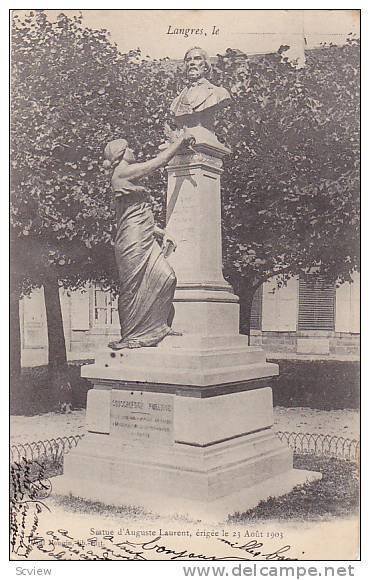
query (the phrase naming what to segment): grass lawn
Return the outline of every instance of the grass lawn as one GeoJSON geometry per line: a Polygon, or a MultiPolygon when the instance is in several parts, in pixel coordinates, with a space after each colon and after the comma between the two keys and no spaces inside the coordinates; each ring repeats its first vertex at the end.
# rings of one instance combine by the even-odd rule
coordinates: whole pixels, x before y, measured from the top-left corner
{"type": "MultiPolygon", "coordinates": [[[[11,384],[10,393],[10,415],[17,415],[32,416],[55,411],[58,407],[58,397],[51,385],[48,370],[46,366],[24,368],[19,379],[11,384]]],[[[76,361],[68,363],[67,372],[64,378],[65,382],[69,382],[72,388],[71,396],[73,408],[85,408],[87,391],[91,388],[91,384],[80,376],[80,368],[83,364],[94,362],[93,361],[76,361]]]]}
{"type": "Polygon", "coordinates": [[[243,513],[238,513],[229,518],[231,522],[240,523],[270,519],[300,520],[305,521],[353,515],[358,512],[359,500],[359,477],[358,468],[355,463],[329,458],[306,455],[296,455],[294,459],[294,468],[303,469],[322,472],[322,480],[294,488],[292,492],[278,498],[271,498],[260,503],[257,507],[243,513]]]}
{"type": "Polygon", "coordinates": [[[280,374],[271,384],[273,391],[275,405],[285,407],[307,407],[324,410],[341,409],[358,409],[360,397],[360,363],[355,361],[319,360],[281,360],[272,361],[279,364],[280,374]]]}

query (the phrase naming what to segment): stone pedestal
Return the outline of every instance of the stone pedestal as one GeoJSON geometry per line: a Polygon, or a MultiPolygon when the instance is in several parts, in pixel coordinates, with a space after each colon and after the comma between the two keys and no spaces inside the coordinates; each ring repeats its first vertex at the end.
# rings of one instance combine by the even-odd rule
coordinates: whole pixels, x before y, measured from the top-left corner
{"type": "Polygon", "coordinates": [[[77,447],[64,457],[64,475],[53,481],[53,488],[57,494],[68,494],[113,505],[136,505],[163,515],[180,514],[196,519],[211,521],[221,521],[237,511],[241,512],[255,506],[259,501],[288,492],[295,486],[319,478],[320,474],[292,469],[292,451],[278,439],[273,430],[272,391],[262,379],[232,385],[208,387],[191,387],[138,383],[95,378],[93,389],[88,392],[87,419],[88,434],[77,447]]]}
{"type": "Polygon", "coordinates": [[[292,469],[292,451],[274,435],[271,379],[278,374],[278,365],[267,363],[264,351],[258,347],[248,345],[248,338],[239,334],[239,304],[230,286],[223,278],[222,267],[220,177],[222,170],[222,158],[228,151],[213,134],[200,126],[192,129],[197,141],[192,152],[176,156],[168,167],[168,230],[177,241],[178,248],[171,258],[178,280],[175,301],[174,329],[183,332],[182,336],[168,336],[156,347],[113,352],[106,348],[96,354],[95,364],[82,367],[82,375],[91,381],[94,388],[88,393],[87,420],[88,435],[65,459],[65,473],[56,483],[56,491],[114,504],[135,504],[160,513],[186,514],[194,518],[223,519],[236,511],[245,511],[267,497],[287,493],[296,485],[322,477],[318,474],[292,469]]]}
{"type": "Polygon", "coordinates": [[[177,240],[178,248],[169,258],[173,266],[178,280],[175,298],[176,317],[174,323],[174,328],[188,334],[203,334],[207,336],[218,334],[221,328],[223,335],[239,334],[239,315],[238,298],[234,294],[232,288],[223,277],[222,268],[221,207],[220,177],[222,173],[222,158],[231,152],[222,145],[210,131],[201,127],[195,127],[191,129],[197,141],[192,152],[175,156],[167,167],[168,175],[167,210],[167,230],[177,240]],[[209,321],[208,327],[203,326],[209,321]]]}

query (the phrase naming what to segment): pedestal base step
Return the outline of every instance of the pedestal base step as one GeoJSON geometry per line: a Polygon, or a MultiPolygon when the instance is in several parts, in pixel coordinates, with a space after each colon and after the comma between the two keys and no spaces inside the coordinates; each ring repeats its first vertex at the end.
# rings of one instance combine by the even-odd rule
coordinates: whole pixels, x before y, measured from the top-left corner
{"type": "Polygon", "coordinates": [[[104,349],[97,353],[95,359],[95,364],[82,367],[81,372],[82,377],[92,380],[97,379],[120,381],[135,381],[141,383],[149,383],[196,386],[209,386],[278,376],[278,365],[266,362],[266,355],[261,348],[248,345],[248,337],[240,335],[205,337],[194,335],[167,337],[155,348],[146,347],[135,349],[125,349],[115,352],[109,349],[104,349]]]}
{"type": "Polygon", "coordinates": [[[296,485],[322,476],[293,470],[293,452],[279,440],[272,429],[268,428],[218,443],[202,446],[177,443],[170,445],[156,445],[134,442],[127,444],[112,436],[89,433],[77,447],[64,457],[64,474],[53,488],[57,493],[70,494],[86,499],[119,506],[127,505],[143,507],[152,512],[184,515],[192,518],[221,519],[236,512],[249,509],[268,497],[287,493],[296,485]]]}
{"type": "Polygon", "coordinates": [[[53,479],[53,493],[57,495],[70,496],[114,506],[136,506],[144,509],[153,514],[159,514],[163,517],[173,517],[184,516],[191,519],[209,522],[220,523],[236,513],[242,513],[256,506],[262,501],[289,493],[294,488],[299,485],[303,485],[321,479],[321,473],[293,469],[283,474],[280,474],[256,485],[215,500],[206,502],[175,497],[168,497],[139,490],[105,484],[96,486],[96,482],[85,480],[80,480],[62,476],[53,479]]]}

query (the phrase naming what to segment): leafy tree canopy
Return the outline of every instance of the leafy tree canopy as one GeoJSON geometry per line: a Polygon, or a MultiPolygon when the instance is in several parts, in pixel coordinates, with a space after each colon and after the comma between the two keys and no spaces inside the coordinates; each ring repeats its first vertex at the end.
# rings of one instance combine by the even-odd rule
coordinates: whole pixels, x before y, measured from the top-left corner
{"type": "MultiPolygon", "coordinates": [[[[53,24],[41,10],[23,19],[15,17],[12,33],[12,206],[11,211],[14,263],[25,290],[42,283],[43,277],[53,272],[65,287],[77,287],[88,280],[99,280],[109,286],[114,286],[116,277],[112,247],[114,236],[114,211],[108,176],[102,168],[102,155],[105,144],[112,139],[125,136],[140,160],[154,156],[164,139],[163,126],[169,119],[169,105],[184,83],[180,71],[167,59],[157,61],[142,57],[139,48],[122,55],[110,40],[107,31],[86,29],[80,17],[68,18],[61,14],[53,24]]],[[[238,291],[247,286],[252,290],[274,274],[288,277],[318,266],[327,277],[344,281],[358,265],[359,191],[359,42],[354,39],[339,47],[331,45],[307,52],[306,67],[298,69],[284,59],[284,51],[260,58],[247,58],[238,51],[229,50],[217,59],[213,81],[230,89],[234,102],[218,116],[216,132],[232,149],[222,181],[223,207],[224,270],[238,291]]],[[[166,184],[166,177],[163,171],[147,179],[157,217],[163,221],[166,184]]]]}
{"type": "Polygon", "coordinates": [[[226,173],[224,177],[223,226],[225,262],[226,270],[234,281],[245,279],[255,287],[276,273],[285,278],[317,267],[325,277],[341,281],[350,280],[350,275],[359,265],[359,42],[351,39],[344,47],[330,46],[307,52],[306,67],[299,69],[289,65],[281,54],[270,55],[258,60],[235,60],[232,53],[219,59],[218,76],[230,88],[235,100],[234,106],[224,115],[219,117],[218,131],[229,143],[233,152],[226,164],[226,173]]]}

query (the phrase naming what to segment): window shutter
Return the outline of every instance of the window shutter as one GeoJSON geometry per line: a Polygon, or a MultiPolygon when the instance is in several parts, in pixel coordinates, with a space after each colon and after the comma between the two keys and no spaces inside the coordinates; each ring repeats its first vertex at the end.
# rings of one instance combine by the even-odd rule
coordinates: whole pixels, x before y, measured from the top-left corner
{"type": "Polygon", "coordinates": [[[89,292],[76,290],[76,291],[71,292],[71,329],[74,330],[84,331],[90,329],[89,310],[89,292]]]}
{"type": "Polygon", "coordinates": [[[43,348],[47,346],[47,330],[46,313],[44,299],[44,292],[42,288],[33,290],[31,296],[22,298],[23,310],[23,322],[22,326],[23,330],[23,348],[43,348]]]}
{"type": "Polygon", "coordinates": [[[298,330],[334,330],[335,318],[335,283],[329,283],[322,278],[315,276],[309,276],[299,279],[299,302],[298,325],[298,330]]]}
{"type": "Polygon", "coordinates": [[[297,302],[298,296],[297,279],[293,278],[288,281],[287,285],[279,288],[275,279],[271,279],[264,284],[263,295],[262,326],[262,331],[289,332],[295,332],[297,328],[297,302]]]}
{"type": "Polygon", "coordinates": [[[353,277],[353,283],[345,283],[336,289],[336,303],[335,326],[336,332],[353,333],[360,333],[360,287],[359,274],[354,272],[353,277]]]}

